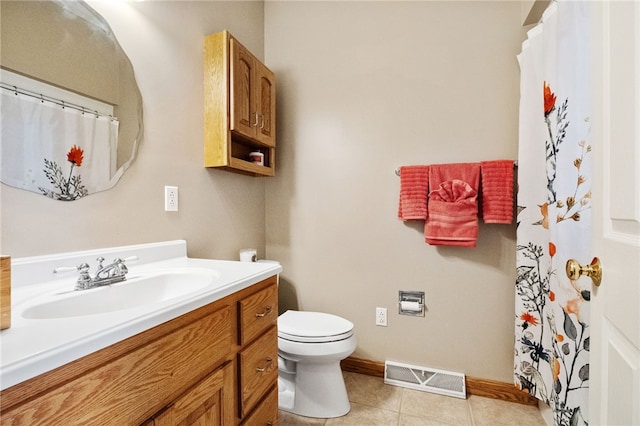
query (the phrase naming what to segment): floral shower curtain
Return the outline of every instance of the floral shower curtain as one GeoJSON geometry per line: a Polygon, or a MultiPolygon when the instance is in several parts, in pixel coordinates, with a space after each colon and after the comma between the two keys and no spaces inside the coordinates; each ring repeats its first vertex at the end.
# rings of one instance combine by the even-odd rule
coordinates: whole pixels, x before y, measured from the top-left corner
{"type": "Polygon", "coordinates": [[[590,259],[591,151],[589,113],[588,3],[580,1],[559,1],[551,3],[540,23],[530,31],[518,57],[521,73],[520,127],[519,142],[516,308],[514,380],[517,386],[548,404],[553,412],[555,425],[579,425],[588,423],[589,354],[590,338],[589,321],[590,280],[570,281],[565,274],[565,262],[572,257],[580,261],[590,259]]]}
{"type": "Polygon", "coordinates": [[[0,145],[1,179],[3,183],[60,200],[70,201],[110,187],[116,171],[118,132],[119,123],[115,119],[69,108],[63,108],[56,104],[6,89],[0,90],[0,145]]]}

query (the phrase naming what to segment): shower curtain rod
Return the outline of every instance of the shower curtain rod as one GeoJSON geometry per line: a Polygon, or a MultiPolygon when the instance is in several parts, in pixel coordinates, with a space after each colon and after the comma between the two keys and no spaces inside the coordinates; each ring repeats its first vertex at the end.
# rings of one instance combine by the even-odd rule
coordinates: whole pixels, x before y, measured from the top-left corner
{"type": "Polygon", "coordinates": [[[96,118],[103,117],[109,117],[113,122],[118,120],[114,115],[100,113],[99,111],[84,107],[84,106],[68,102],[24,89],[18,87],[14,85],[10,85],[6,83],[0,82],[0,88],[11,91],[17,95],[20,94],[34,98],[44,102],[46,101],[62,107],[63,108],[70,108],[79,111],[83,114],[88,113],[95,115],[96,118]]]}

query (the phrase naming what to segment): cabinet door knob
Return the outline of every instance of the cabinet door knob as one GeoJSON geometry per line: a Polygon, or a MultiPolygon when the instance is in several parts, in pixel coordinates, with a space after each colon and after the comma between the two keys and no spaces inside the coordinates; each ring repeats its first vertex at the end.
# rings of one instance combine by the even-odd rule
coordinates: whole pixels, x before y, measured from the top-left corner
{"type": "Polygon", "coordinates": [[[264,366],[265,367],[258,367],[256,368],[256,372],[264,372],[268,369],[272,362],[272,358],[271,357],[267,357],[269,358],[266,358],[266,362],[264,366]]]}
{"type": "Polygon", "coordinates": [[[580,265],[579,262],[573,259],[568,260],[566,264],[566,273],[567,277],[571,280],[576,280],[582,275],[589,276],[592,280],[594,285],[598,287],[601,283],[602,277],[602,269],[600,260],[595,256],[590,265],[580,265]]]}
{"type": "Polygon", "coordinates": [[[260,312],[255,314],[255,317],[259,318],[264,317],[272,312],[273,308],[270,306],[266,306],[264,311],[260,312]]]}

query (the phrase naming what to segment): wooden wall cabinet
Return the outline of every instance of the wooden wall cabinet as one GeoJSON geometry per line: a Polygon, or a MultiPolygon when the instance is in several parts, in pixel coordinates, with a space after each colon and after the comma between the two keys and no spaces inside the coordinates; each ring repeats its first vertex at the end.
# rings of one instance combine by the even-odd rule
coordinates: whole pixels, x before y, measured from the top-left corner
{"type": "Polygon", "coordinates": [[[4,390],[0,394],[0,425],[63,424],[67,426],[88,424],[161,426],[170,425],[213,425],[234,426],[239,425],[278,424],[277,385],[277,282],[275,276],[210,304],[49,372],[4,390]]]}
{"type": "Polygon", "coordinates": [[[205,36],[204,52],[204,154],[206,167],[219,167],[236,172],[258,176],[275,176],[275,140],[276,130],[275,109],[276,87],[274,74],[256,58],[236,39],[226,31],[205,36]],[[260,166],[250,161],[249,152],[259,151],[264,154],[264,165],[260,166]]]}

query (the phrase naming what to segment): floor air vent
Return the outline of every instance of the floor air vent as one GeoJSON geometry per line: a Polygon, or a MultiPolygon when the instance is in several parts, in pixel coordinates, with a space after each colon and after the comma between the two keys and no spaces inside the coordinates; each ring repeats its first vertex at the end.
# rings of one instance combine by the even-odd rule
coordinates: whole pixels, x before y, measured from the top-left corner
{"type": "Polygon", "coordinates": [[[466,395],[465,378],[464,374],[411,365],[388,361],[385,361],[385,369],[384,382],[388,384],[455,397],[466,399],[466,395]]]}

